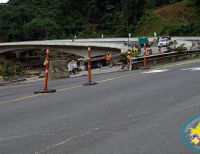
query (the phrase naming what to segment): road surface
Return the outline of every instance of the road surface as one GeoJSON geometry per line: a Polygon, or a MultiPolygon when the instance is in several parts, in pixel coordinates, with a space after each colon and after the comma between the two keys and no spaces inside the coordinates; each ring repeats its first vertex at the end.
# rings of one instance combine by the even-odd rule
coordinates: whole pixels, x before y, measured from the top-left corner
{"type": "Polygon", "coordinates": [[[156,69],[132,71],[118,72],[94,76],[94,80],[99,84],[89,87],[81,85],[86,82],[86,77],[73,78],[54,81],[50,82],[50,88],[55,88],[59,92],[46,95],[34,95],[33,92],[43,87],[41,82],[0,87],[0,153],[5,154],[109,154],[193,154],[191,150],[186,148],[181,139],[181,129],[186,120],[194,116],[199,115],[200,109],[200,61],[196,61],[160,67],[156,69]]]}

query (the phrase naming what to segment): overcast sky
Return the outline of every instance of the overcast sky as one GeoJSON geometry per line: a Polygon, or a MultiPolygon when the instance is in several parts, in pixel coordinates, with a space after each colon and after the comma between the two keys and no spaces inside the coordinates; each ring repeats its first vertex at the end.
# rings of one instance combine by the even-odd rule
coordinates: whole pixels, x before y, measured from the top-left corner
{"type": "Polygon", "coordinates": [[[0,0],[0,3],[4,3],[8,2],[8,0],[0,0]]]}

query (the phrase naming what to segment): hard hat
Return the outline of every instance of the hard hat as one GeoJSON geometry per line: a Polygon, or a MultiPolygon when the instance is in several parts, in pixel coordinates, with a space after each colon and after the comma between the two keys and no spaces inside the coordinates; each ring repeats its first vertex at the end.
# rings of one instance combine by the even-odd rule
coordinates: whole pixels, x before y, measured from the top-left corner
{"type": "Polygon", "coordinates": [[[130,50],[128,53],[129,54],[131,54],[130,50]]]}

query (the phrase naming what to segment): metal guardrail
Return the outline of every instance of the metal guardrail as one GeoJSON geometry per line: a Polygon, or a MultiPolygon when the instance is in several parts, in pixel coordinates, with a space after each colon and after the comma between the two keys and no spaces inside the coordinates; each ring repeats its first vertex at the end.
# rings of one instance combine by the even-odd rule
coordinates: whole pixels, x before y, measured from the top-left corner
{"type": "MultiPolygon", "coordinates": [[[[197,50],[184,51],[180,52],[173,52],[161,54],[154,55],[148,56],[146,57],[148,66],[151,66],[163,64],[175,62],[186,60],[197,59],[195,58],[200,58],[200,50],[197,49],[197,50]]],[[[132,65],[137,64],[138,67],[142,67],[144,64],[144,58],[142,57],[138,57],[140,58],[132,59],[133,61],[132,65]]]]}
{"type": "MultiPolygon", "coordinates": [[[[200,58],[200,51],[197,47],[197,49],[185,51],[175,52],[171,52],[167,53],[159,54],[154,55],[146,56],[147,64],[148,66],[152,66],[164,64],[176,62],[185,60],[189,60],[193,59],[200,58]]],[[[126,62],[126,60],[124,60],[124,64],[122,61],[121,54],[115,54],[117,55],[113,55],[111,59],[111,64],[116,65],[124,65],[126,62]]],[[[132,65],[137,65],[137,67],[143,67],[144,65],[144,57],[140,56],[142,57],[135,58],[131,58],[132,62],[132,65]]],[[[97,63],[105,61],[105,56],[99,56],[101,57],[91,58],[91,62],[94,64],[96,61],[97,63]]],[[[87,63],[87,61],[84,62],[87,63]]]]}

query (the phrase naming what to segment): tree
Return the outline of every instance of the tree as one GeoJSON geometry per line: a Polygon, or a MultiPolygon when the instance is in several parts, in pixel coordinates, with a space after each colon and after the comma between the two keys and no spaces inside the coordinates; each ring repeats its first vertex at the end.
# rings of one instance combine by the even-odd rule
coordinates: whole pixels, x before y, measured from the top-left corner
{"type": "MultiPolygon", "coordinates": [[[[34,40],[67,38],[71,38],[75,35],[79,37],[95,37],[99,36],[103,34],[107,36],[117,36],[121,37],[123,36],[127,36],[129,32],[133,32],[135,29],[137,24],[140,20],[146,10],[154,7],[177,2],[182,0],[86,0],[49,0],[9,0],[9,5],[0,5],[0,33],[8,36],[9,41],[34,40]]],[[[191,2],[194,5],[200,6],[200,0],[186,0],[191,2]]]]}
{"type": "Polygon", "coordinates": [[[60,26],[58,25],[53,21],[48,19],[36,18],[31,21],[32,22],[27,23],[22,27],[23,35],[26,41],[27,40],[38,40],[49,39],[53,39],[64,38],[65,36],[65,35],[62,30],[60,26]]]}

